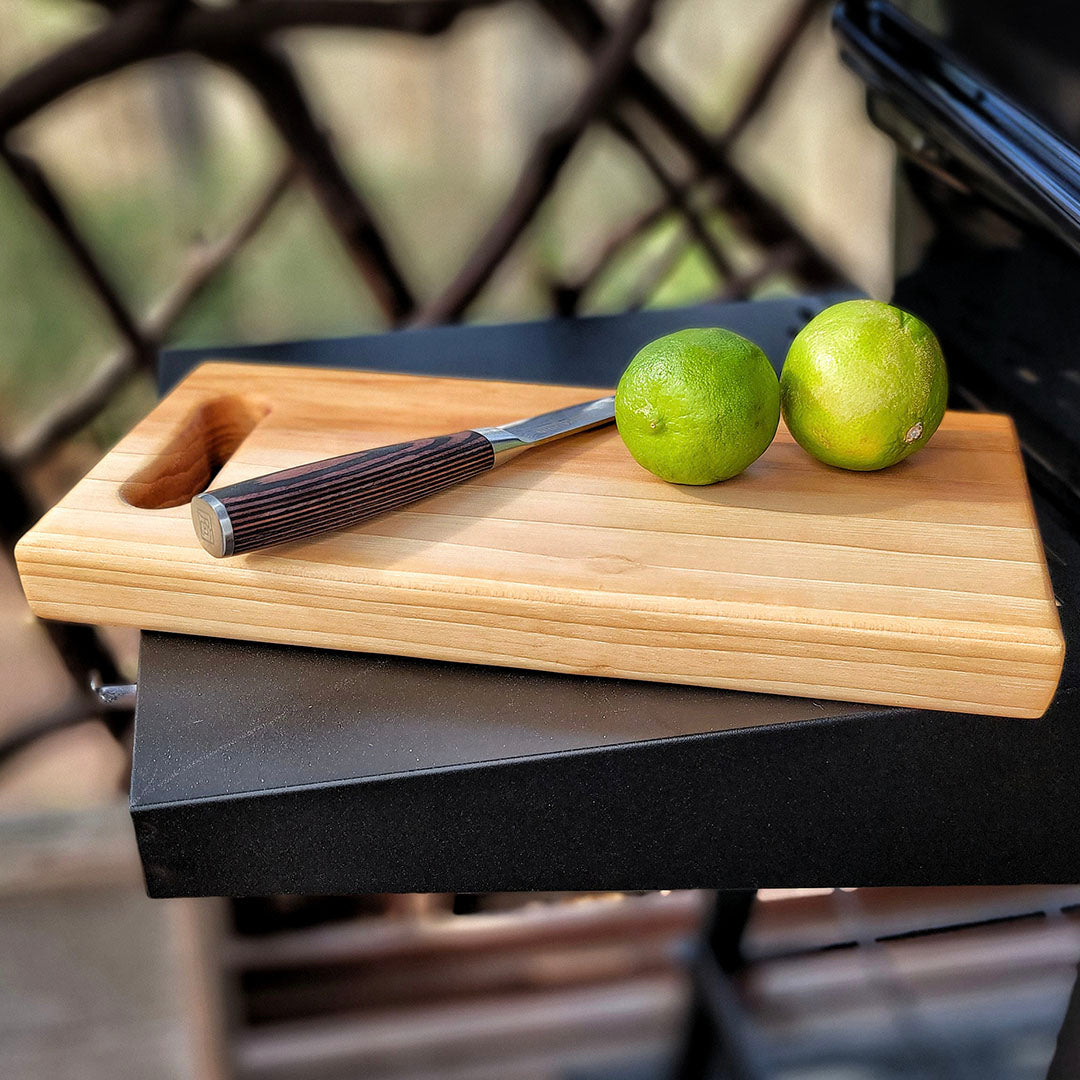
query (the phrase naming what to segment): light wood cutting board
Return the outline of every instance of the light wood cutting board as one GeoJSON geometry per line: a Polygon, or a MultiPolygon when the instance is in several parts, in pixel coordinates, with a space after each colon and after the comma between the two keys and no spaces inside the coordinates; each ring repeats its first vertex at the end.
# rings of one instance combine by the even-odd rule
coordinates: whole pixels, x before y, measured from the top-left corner
{"type": "Polygon", "coordinates": [[[633,463],[612,426],[539,448],[413,507],[315,541],[224,560],[210,558],[195,539],[187,503],[200,490],[348,451],[516,419],[597,396],[597,391],[578,388],[217,363],[196,369],[19,543],[16,554],[26,596],[37,615],[66,620],[540,669],[1015,716],[1039,716],[1049,704],[1062,668],[1064,645],[1014,431],[1007,416],[950,412],[926,450],[880,474],[844,472],[814,462],[782,427],[769,451],[738,479],[701,489],[664,484],[633,463]]]}

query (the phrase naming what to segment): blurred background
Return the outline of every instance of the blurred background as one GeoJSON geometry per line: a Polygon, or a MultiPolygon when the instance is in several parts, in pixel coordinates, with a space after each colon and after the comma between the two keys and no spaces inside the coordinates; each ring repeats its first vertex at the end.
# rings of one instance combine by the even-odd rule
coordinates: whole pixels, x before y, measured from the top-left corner
{"type": "MultiPolygon", "coordinates": [[[[158,347],[352,334],[415,322],[515,320],[786,294],[845,282],[885,300],[892,292],[892,144],[866,120],[863,90],[839,63],[825,4],[785,0],[666,0],[657,4],[534,2],[365,5],[367,25],[281,25],[260,53],[208,36],[183,54],[158,56],[138,20],[193,7],[170,0],[7,0],[0,12],[0,475],[7,546],[153,404],[153,356],[158,347]],[[612,77],[632,57],[676,108],[610,107],[612,77]],[[100,79],[103,33],[130,51],[100,79]],[[371,260],[373,227],[386,256],[371,260]]],[[[250,1077],[507,1079],[673,1076],[694,1009],[689,972],[712,905],[708,895],[294,897],[233,901],[147,901],[126,809],[127,727],[92,714],[83,684],[92,669],[112,680],[135,678],[136,636],[107,630],[91,639],[34,623],[8,558],[0,569],[0,889],[0,1073],[7,1078],[250,1077]]],[[[889,1077],[1035,1078],[1045,1074],[1080,954],[1080,889],[764,890],[752,910],[727,1009],[751,1075],[791,1079],[889,1077]]],[[[271,5],[205,1],[211,14],[271,5]]]]}

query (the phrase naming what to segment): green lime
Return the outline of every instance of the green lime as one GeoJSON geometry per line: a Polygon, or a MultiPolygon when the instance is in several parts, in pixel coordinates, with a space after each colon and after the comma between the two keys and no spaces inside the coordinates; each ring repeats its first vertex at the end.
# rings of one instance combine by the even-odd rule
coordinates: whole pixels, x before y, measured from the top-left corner
{"type": "Polygon", "coordinates": [[[946,366],[937,338],[921,320],[897,307],[871,300],[852,300],[833,305],[813,318],[793,340],[780,379],[781,404],[786,425],[801,447],[824,463],[852,470],[867,471],[888,467],[918,451],[933,436],[945,413],[948,385],[946,366]]]}
{"type": "Polygon", "coordinates": [[[635,461],[654,474],[673,483],[704,485],[728,479],[743,471],[767,449],[779,423],[779,390],[777,377],[765,354],[756,344],[723,328],[685,329],[660,338],[643,347],[622,374],[615,396],[615,414],[618,431],[635,461]]]}

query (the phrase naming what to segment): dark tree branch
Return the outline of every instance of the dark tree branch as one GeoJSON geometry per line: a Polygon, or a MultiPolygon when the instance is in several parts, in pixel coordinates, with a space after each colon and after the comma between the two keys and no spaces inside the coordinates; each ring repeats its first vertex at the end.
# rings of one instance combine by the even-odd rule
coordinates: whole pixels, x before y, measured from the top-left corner
{"type": "Polygon", "coordinates": [[[640,238],[661,221],[672,209],[667,197],[640,214],[628,220],[609,236],[589,265],[577,278],[574,283],[560,287],[567,295],[575,297],[574,310],[580,297],[590,290],[622,252],[628,244],[640,238]]]}
{"type": "Polygon", "coordinates": [[[0,137],[42,108],[85,83],[113,72],[137,60],[161,55],[168,51],[172,26],[169,4],[155,0],[140,0],[122,9],[103,26],[55,53],[6,84],[0,91],[0,137]]]}
{"type": "Polygon", "coordinates": [[[721,278],[727,278],[732,272],[728,259],[720,249],[706,222],[690,202],[690,185],[675,179],[632,125],[619,115],[615,114],[608,117],[608,122],[613,131],[633,148],[660,184],[666,195],[665,208],[672,206],[682,214],[692,234],[699,242],[721,278]]]}
{"type": "Polygon", "coordinates": [[[349,179],[335,152],[329,135],[321,129],[310,110],[291,64],[286,57],[272,46],[207,53],[209,57],[224,63],[249,82],[261,98],[268,115],[304,170],[316,196],[330,222],[391,322],[400,322],[413,311],[415,304],[411,291],[400,272],[370,211],[349,179]]]}
{"type": "Polygon", "coordinates": [[[229,264],[262,227],[301,173],[298,164],[291,156],[279,168],[266,187],[232,228],[214,244],[193,250],[187,272],[173,289],[158,301],[147,318],[147,332],[156,347],[160,347],[175,324],[197,299],[221,270],[229,264]]]}
{"type": "MultiPolygon", "coordinates": [[[[757,286],[775,274],[792,270],[797,263],[801,253],[799,246],[794,240],[788,240],[770,249],[754,269],[730,277],[715,299],[720,303],[746,299],[757,286]]],[[[667,248],[649,268],[623,306],[629,311],[638,310],[650,301],[675,269],[685,254],[688,240],[688,231],[684,227],[671,240],[667,248]]]]}
{"type": "Polygon", "coordinates": [[[192,13],[178,29],[182,47],[200,49],[209,42],[221,47],[243,47],[270,33],[299,26],[346,27],[374,30],[384,30],[420,36],[433,36],[445,32],[466,12],[499,4],[506,0],[251,0],[251,2],[222,9],[203,9],[192,13]]]}
{"type": "Polygon", "coordinates": [[[22,433],[9,450],[9,460],[17,468],[29,468],[38,463],[60,443],[78,433],[102,411],[116,393],[123,388],[140,367],[136,354],[128,350],[118,353],[98,367],[81,385],[71,397],[61,402],[22,433]]]}
{"type": "Polygon", "coordinates": [[[685,254],[688,240],[688,229],[683,225],[670,239],[665,249],[646,270],[622,306],[628,311],[639,311],[655,294],[660,287],[671,275],[685,254]]]}
{"type": "MultiPolygon", "coordinates": [[[[627,66],[623,88],[627,95],[640,104],[689,154],[702,172],[725,175],[729,166],[723,155],[719,154],[709,138],[691,118],[649,74],[635,60],[627,66]]],[[[539,0],[540,4],[583,50],[591,54],[608,33],[607,23],[591,0],[539,0]]]]}
{"type": "Polygon", "coordinates": [[[115,13],[136,3],[142,2],[140,0],[86,0],[86,2],[92,3],[99,7],[111,12],[115,13]]]}
{"type": "Polygon", "coordinates": [[[120,334],[127,340],[132,351],[141,357],[147,357],[152,350],[113,284],[78,231],[54,188],[35,161],[0,141],[0,155],[25,193],[49,223],[103,306],[120,334]]]}
{"type": "Polygon", "coordinates": [[[814,17],[825,5],[825,0],[799,0],[784,22],[772,42],[764,62],[758,70],[754,80],[725,129],[718,144],[724,149],[729,148],[740,136],[768,100],[793,50],[814,17]]]}
{"type": "Polygon", "coordinates": [[[756,267],[730,280],[717,298],[720,302],[747,298],[754,288],[775,274],[793,270],[797,265],[801,254],[798,244],[792,239],[773,246],[756,267]]]}
{"type": "Polygon", "coordinates": [[[5,732],[0,739],[0,769],[4,766],[10,759],[42,738],[96,719],[97,715],[86,700],[76,700],[67,703],[51,712],[20,724],[5,732]]]}
{"type": "Polygon", "coordinates": [[[11,759],[40,739],[85,723],[97,720],[104,720],[111,733],[120,739],[133,721],[133,714],[131,710],[107,713],[90,695],[74,698],[51,712],[21,724],[3,734],[0,738],[0,769],[11,759]]]}
{"type": "MultiPolygon", "coordinates": [[[[716,177],[723,182],[723,201],[726,209],[743,231],[764,248],[794,237],[801,247],[799,271],[808,282],[818,284],[846,280],[844,272],[810,240],[801,231],[778,205],[754,188],[731,163],[724,152],[641,66],[632,61],[627,68],[623,85],[624,92],[649,113],[654,119],[688,154],[701,174],[716,177]]],[[[580,47],[591,53],[605,34],[606,23],[590,0],[538,0],[580,47]]]]}
{"type": "MultiPolygon", "coordinates": [[[[281,169],[239,223],[215,244],[194,254],[184,278],[153,308],[140,335],[153,355],[175,323],[197,298],[216,275],[247,243],[262,226],[294,180],[299,170],[291,159],[281,169]]],[[[38,462],[60,443],[86,426],[140,367],[140,355],[128,349],[104,363],[69,399],[61,403],[28,429],[10,449],[7,460],[15,467],[26,468],[38,462]]]]}
{"type": "Polygon", "coordinates": [[[464,12],[498,3],[504,0],[265,0],[219,8],[208,8],[174,0],[132,0],[128,3],[104,4],[114,13],[106,24],[47,58],[0,89],[0,135],[5,133],[42,108],[85,83],[114,72],[131,63],[180,51],[202,52],[250,47],[274,32],[300,26],[347,26],[433,36],[448,29],[464,12]]]}
{"type": "Polygon", "coordinates": [[[648,27],[656,0],[635,0],[625,18],[598,49],[590,77],[565,120],[542,135],[530,155],[504,208],[455,278],[443,293],[425,306],[416,320],[420,326],[455,320],[459,317],[479,293],[499,264],[520,236],[548,194],[585,129],[608,105],[641,37],[648,27]]]}
{"type": "MultiPolygon", "coordinates": [[[[725,152],[737,139],[767,102],[795,46],[810,23],[815,12],[823,6],[823,0],[801,0],[785,21],[771,44],[764,63],[717,144],[725,152]]],[[[697,175],[678,185],[677,193],[666,191],[663,199],[649,209],[628,222],[610,238],[596,258],[573,284],[561,286],[558,292],[565,297],[564,304],[575,310],[580,298],[593,286],[628,243],[640,236],[659,221],[677,202],[678,197],[685,198],[702,180],[700,170],[697,175]]],[[[574,24],[577,33],[587,38],[595,24],[587,15],[583,20],[579,14],[574,24]]],[[[797,270],[799,253],[792,257],[788,246],[788,259],[797,270]]],[[[545,5],[553,11],[552,1],[545,5]]]]}

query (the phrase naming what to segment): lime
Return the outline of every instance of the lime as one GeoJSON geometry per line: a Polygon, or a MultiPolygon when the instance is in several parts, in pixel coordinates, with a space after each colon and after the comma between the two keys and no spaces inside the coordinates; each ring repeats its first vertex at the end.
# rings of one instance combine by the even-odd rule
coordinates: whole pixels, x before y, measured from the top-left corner
{"type": "Polygon", "coordinates": [[[640,465],[669,482],[703,486],[727,479],[743,471],[767,449],[779,423],[779,390],[777,377],[765,354],[756,344],[723,328],[687,329],[661,337],[641,349],[622,375],[615,396],[615,414],[618,430],[632,456],[640,465]]]}
{"type": "Polygon", "coordinates": [[[940,346],[932,331],[918,318],[896,307],[871,300],[851,300],[831,306],[812,319],[793,340],[780,379],[781,403],[785,422],[799,445],[824,463],[852,470],[867,471],[888,467],[918,451],[932,437],[945,412],[948,387],[946,367],[940,346]]]}

